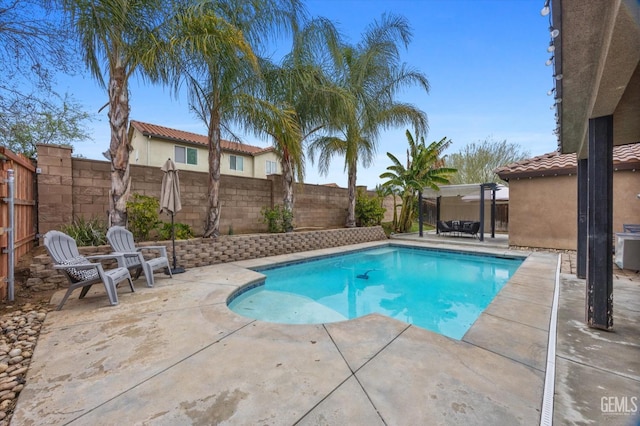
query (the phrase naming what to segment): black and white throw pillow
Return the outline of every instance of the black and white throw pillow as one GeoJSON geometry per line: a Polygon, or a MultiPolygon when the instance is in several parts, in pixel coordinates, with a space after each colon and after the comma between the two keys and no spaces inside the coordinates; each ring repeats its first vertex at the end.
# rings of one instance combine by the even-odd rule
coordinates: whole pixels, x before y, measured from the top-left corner
{"type": "MultiPolygon", "coordinates": [[[[86,269],[68,268],[66,270],[73,279],[80,281],[84,281],[98,278],[98,274],[97,269],[86,269]]],[[[74,265],[90,263],[84,256],[80,256],[69,259],[59,262],[63,265],[74,265]]]]}

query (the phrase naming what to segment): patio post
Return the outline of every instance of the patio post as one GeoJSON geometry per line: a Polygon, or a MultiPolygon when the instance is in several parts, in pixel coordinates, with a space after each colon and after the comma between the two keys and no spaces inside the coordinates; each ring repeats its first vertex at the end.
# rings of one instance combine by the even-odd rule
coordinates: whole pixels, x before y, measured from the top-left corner
{"type": "Polygon", "coordinates": [[[588,126],[588,193],[587,206],[588,218],[587,225],[588,229],[587,250],[587,274],[586,285],[587,289],[586,320],[588,327],[609,330],[613,328],[613,258],[612,254],[613,166],[613,115],[600,117],[589,119],[588,126]]]}
{"type": "Polygon", "coordinates": [[[437,196],[436,199],[436,232],[439,236],[440,232],[439,229],[437,225],[437,224],[440,220],[441,212],[441,196],[437,196]]]}
{"type": "Polygon", "coordinates": [[[484,242],[484,214],[485,216],[484,207],[484,200],[485,202],[484,195],[484,184],[480,184],[480,236],[479,240],[484,242]]]}
{"type": "Polygon", "coordinates": [[[578,278],[585,279],[587,275],[587,240],[588,196],[588,159],[579,159],[577,162],[577,202],[578,206],[577,241],[577,254],[576,275],[578,278]]]}
{"type": "Polygon", "coordinates": [[[492,196],[491,217],[491,237],[495,239],[495,227],[496,205],[496,185],[492,185],[492,196]]]}
{"type": "Polygon", "coordinates": [[[418,199],[419,203],[418,207],[419,221],[419,236],[423,238],[423,208],[422,204],[423,200],[422,197],[422,193],[420,190],[418,193],[418,199]]]}

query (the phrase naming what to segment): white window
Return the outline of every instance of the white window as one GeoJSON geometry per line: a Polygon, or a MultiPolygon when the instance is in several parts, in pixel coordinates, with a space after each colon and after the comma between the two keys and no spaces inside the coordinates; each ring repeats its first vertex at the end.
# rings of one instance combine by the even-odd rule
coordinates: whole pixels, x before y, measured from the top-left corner
{"type": "Polygon", "coordinates": [[[188,148],[180,146],[174,146],[174,154],[175,162],[185,164],[197,165],[197,149],[193,148],[188,148]]]}
{"type": "Polygon", "coordinates": [[[266,160],[266,166],[265,171],[266,169],[266,175],[275,174],[277,174],[277,163],[274,161],[272,161],[266,160]]]}
{"type": "Polygon", "coordinates": [[[233,170],[239,171],[243,171],[243,157],[238,156],[234,155],[230,155],[230,169],[233,170]]]}

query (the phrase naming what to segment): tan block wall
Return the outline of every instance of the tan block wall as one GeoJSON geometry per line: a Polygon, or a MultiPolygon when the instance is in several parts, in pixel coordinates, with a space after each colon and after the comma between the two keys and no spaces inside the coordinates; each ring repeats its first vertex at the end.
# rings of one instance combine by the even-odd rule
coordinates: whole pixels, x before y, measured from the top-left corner
{"type": "MultiPolygon", "coordinates": [[[[509,245],[575,250],[577,246],[577,177],[573,176],[559,176],[514,180],[510,180],[509,245]]],[[[634,170],[614,171],[613,182],[614,189],[613,204],[613,233],[622,232],[622,224],[640,224],[640,200],[636,196],[640,191],[640,174],[634,170]]]]}
{"type": "MultiPolygon", "coordinates": [[[[379,227],[336,229],[275,234],[260,234],[221,236],[216,239],[204,239],[200,238],[176,241],[176,250],[177,264],[187,269],[221,263],[327,248],[336,247],[373,241],[387,240],[383,228],[379,227]]],[[[25,284],[27,288],[34,291],[50,290],[69,286],[66,277],[52,268],[52,262],[48,254],[34,256],[30,269],[30,277],[25,284]]],[[[85,255],[106,254],[112,252],[108,245],[98,247],[80,247],[80,252],[85,255]]],[[[173,258],[171,241],[141,243],[140,246],[162,244],[166,246],[169,258],[173,258]]],[[[104,265],[108,268],[114,266],[114,263],[104,265]]]]}
{"type": "Polygon", "coordinates": [[[62,223],[71,223],[73,216],[73,204],[71,148],[54,145],[39,145],[38,150],[38,162],[37,167],[41,169],[41,173],[37,177],[38,199],[38,231],[43,233],[56,228],[62,223]]]}
{"type": "MultiPolygon", "coordinates": [[[[59,229],[61,225],[71,223],[73,217],[91,218],[98,217],[107,220],[109,205],[109,194],[111,186],[110,162],[72,158],[70,149],[51,146],[39,146],[38,165],[42,164],[43,172],[39,177],[39,195],[43,201],[38,208],[41,212],[39,233],[43,234],[52,229],[59,229]]],[[[220,234],[230,234],[266,232],[268,227],[262,221],[261,209],[282,203],[283,194],[281,175],[271,175],[266,179],[222,175],[220,185],[221,211],[220,234]]],[[[296,184],[294,191],[294,223],[296,228],[330,228],[343,227],[345,223],[348,193],[347,189],[318,185],[306,185],[296,184]]],[[[202,235],[207,211],[208,173],[180,170],[180,179],[182,210],[175,215],[175,222],[189,224],[197,235],[202,235]]],[[[131,165],[131,192],[153,197],[159,199],[163,174],[159,167],[131,165]]],[[[172,220],[168,214],[161,214],[159,218],[165,222],[172,220]]],[[[390,200],[386,220],[391,220],[392,214],[390,200]]]]}
{"type": "MultiPolygon", "coordinates": [[[[441,197],[441,213],[440,218],[442,221],[457,220],[463,220],[478,221],[480,217],[480,201],[463,201],[461,197],[441,197]]],[[[484,227],[485,233],[491,231],[491,199],[485,200],[484,217],[484,227]]],[[[502,232],[507,232],[509,223],[507,221],[501,221],[496,217],[496,230],[502,232]]],[[[498,215],[498,204],[505,202],[496,202],[496,216],[498,215]]]]}

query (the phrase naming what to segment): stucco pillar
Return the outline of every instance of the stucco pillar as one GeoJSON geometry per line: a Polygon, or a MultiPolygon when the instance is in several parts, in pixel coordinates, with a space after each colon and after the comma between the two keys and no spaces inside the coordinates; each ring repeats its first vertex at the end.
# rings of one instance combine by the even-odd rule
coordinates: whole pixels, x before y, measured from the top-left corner
{"type": "Polygon", "coordinates": [[[589,142],[588,177],[588,193],[587,208],[588,214],[587,287],[586,322],[589,327],[608,330],[613,328],[613,259],[612,252],[613,240],[612,236],[613,210],[613,115],[589,119],[588,138],[589,142]]]}

